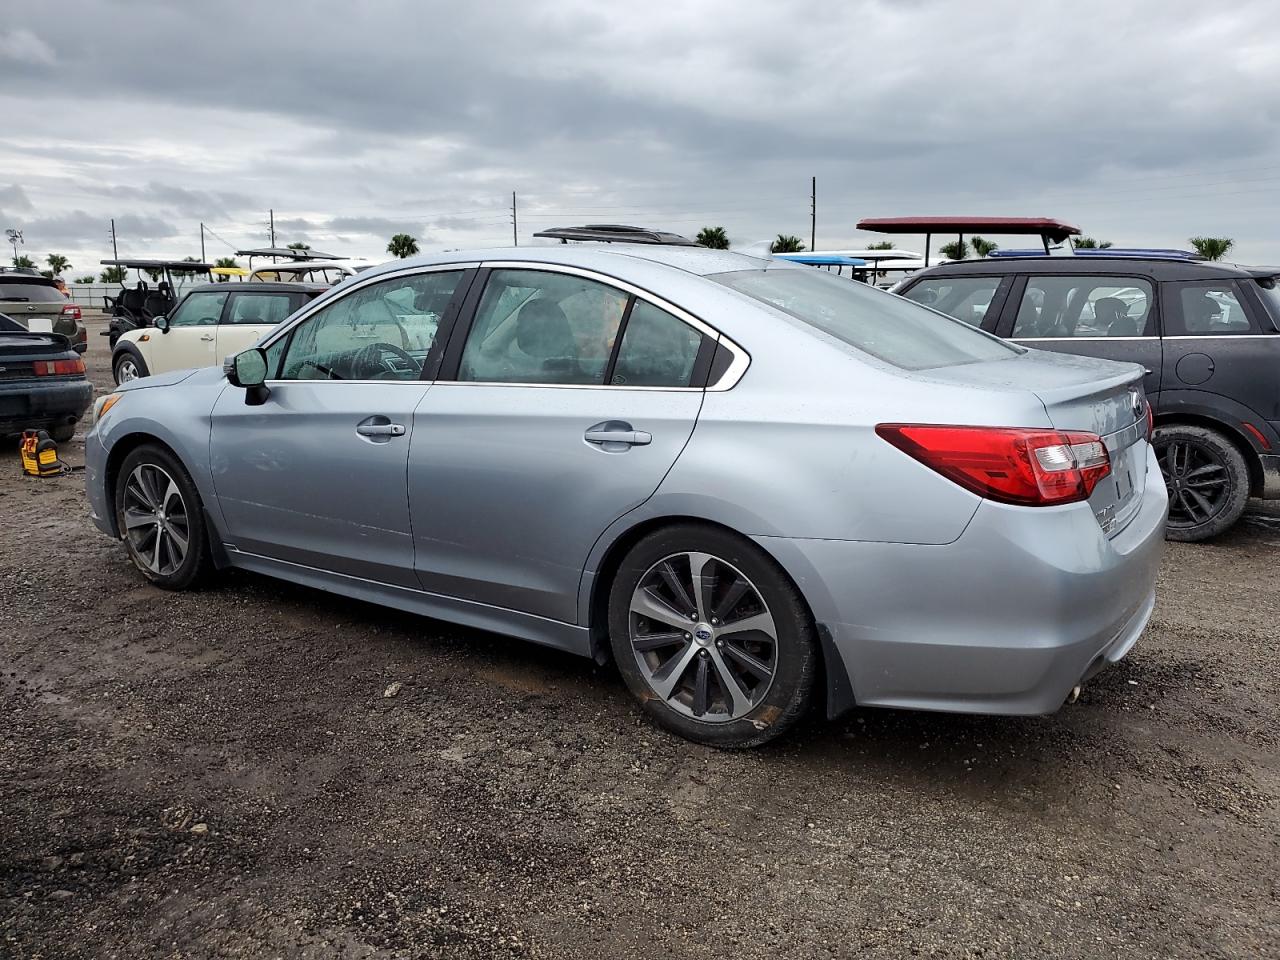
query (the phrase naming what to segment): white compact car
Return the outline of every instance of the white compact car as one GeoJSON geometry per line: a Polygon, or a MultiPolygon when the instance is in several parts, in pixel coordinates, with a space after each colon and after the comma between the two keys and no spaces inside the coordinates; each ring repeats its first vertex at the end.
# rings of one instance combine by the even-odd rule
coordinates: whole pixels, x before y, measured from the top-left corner
{"type": "Polygon", "coordinates": [[[112,370],[117,384],[146,376],[182,369],[219,365],[224,357],[247,348],[300,308],[328,289],[325,284],[256,282],[250,283],[211,283],[192,288],[169,316],[156,318],[153,326],[130,330],[122,334],[113,349],[112,370]]]}

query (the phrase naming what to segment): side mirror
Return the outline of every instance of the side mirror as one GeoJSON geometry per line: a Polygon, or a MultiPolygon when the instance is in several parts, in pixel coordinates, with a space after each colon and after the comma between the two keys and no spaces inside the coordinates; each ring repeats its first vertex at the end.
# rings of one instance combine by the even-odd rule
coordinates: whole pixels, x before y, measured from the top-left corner
{"type": "Polygon", "coordinates": [[[154,318],[153,323],[154,327],[166,334],[170,328],[169,320],[166,316],[162,315],[154,318]]]}
{"type": "Polygon", "coordinates": [[[246,389],[246,405],[261,405],[270,395],[265,383],[269,365],[265,351],[260,348],[252,348],[235,355],[231,360],[227,372],[227,379],[232,385],[246,389]]]}

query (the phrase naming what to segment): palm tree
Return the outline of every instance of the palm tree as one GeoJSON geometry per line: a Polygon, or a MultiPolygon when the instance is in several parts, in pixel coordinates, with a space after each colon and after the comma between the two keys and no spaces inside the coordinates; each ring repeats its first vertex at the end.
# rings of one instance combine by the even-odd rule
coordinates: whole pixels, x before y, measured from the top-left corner
{"type": "Polygon", "coordinates": [[[1234,246],[1234,240],[1230,238],[1196,236],[1189,238],[1189,242],[1201,256],[1213,261],[1222,259],[1234,246]]]}
{"type": "Polygon", "coordinates": [[[61,275],[65,271],[69,269],[72,265],[66,257],[62,255],[52,253],[46,256],[46,261],[55,276],[61,275]]]}
{"type": "Polygon", "coordinates": [[[417,254],[419,250],[417,240],[407,233],[398,233],[392,237],[387,247],[387,252],[401,259],[417,254]]]}
{"type": "Polygon", "coordinates": [[[290,249],[302,251],[308,251],[312,249],[309,244],[302,242],[292,242],[287,245],[287,249],[290,249]]]}
{"type": "Polygon", "coordinates": [[[101,272],[100,277],[100,282],[104,284],[124,284],[126,277],[126,268],[119,266],[110,266],[101,272]]]}
{"type": "Polygon", "coordinates": [[[1082,236],[1072,241],[1072,246],[1076,249],[1109,249],[1113,245],[1111,241],[1098,241],[1092,237],[1082,236]]]}
{"type": "Polygon", "coordinates": [[[93,275],[87,275],[75,279],[74,282],[81,284],[93,284],[96,279],[93,275]]]}
{"type": "Polygon", "coordinates": [[[967,242],[960,240],[950,242],[939,247],[939,253],[943,256],[950,260],[963,260],[967,258],[969,252],[967,242]]]}
{"type": "Polygon", "coordinates": [[[891,241],[878,241],[867,245],[864,249],[871,250],[890,250],[894,249],[894,243],[891,241]]]}
{"type": "Polygon", "coordinates": [[[992,252],[996,251],[999,247],[997,243],[986,240],[979,236],[973,236],[970,241],[977,257],[982,258],[988,257],[992,252]]]}
{"type": "Polygon", "coordinates": [[[779,234],[775,241],[771,244],[770,253],[797,253],[805,250],[805,246],[799,237],[792,235],[779,234]]]}
{"type": "Polygon", "coordinates": [[[703,227],[697,235],[696,240],[698,244],[711,249],[729,249],[730,243],[726,233],[723,227],[703,227]]]}
{"type": "Polygon", "coordinates": [[[24,268],[33,269],[35,264],[28,255],[22,255],[13,257],[13,266],[16,268],[24,268]]]}
{"type": "MultiPolygon", "coordinates": [[[[216,260],[214,266],[221,268],[239,268],[239,264],[234,257],[221,257],[216,260]]],[[[225,282],[231,279],[227,276],[223,275],[218,277],[218,282],[225,282]]]]}

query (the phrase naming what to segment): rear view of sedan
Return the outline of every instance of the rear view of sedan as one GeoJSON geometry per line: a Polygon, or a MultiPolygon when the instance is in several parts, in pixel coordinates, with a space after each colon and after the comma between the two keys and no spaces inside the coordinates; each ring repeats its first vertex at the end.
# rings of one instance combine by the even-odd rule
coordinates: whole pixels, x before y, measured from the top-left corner
{"type": "Polygon", "coordinates": [[[458,253],[386,264],[336,286],[220,370],[183,371],[131,382],[98,403],[86,451],[89,498],[98,527],[119,540],[144,577],[165,588],[185,589],[216,567],[236,567],[616,662],[626,684],[654,720],[693,740],[731,748],[758,745],[782,733],[817,700],[831,716],[855,704],[1006,714],[1052,713],[1092,674],[1125,655],[1150,619],[1168,501],[1153,455],[1141,367],[1023,350],[913,303],[810,268],[701,249],[615,244],[458,253]]]}

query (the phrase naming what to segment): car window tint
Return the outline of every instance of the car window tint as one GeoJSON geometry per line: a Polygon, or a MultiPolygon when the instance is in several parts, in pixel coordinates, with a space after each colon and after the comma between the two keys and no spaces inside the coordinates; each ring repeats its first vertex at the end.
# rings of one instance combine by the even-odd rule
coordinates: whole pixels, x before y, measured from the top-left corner
{"type": "Polygon", "coordinates": [[[357,289],[324,307],[297,326],[290,335],[280,369],[280,379],[411,380],[419,377],[424,361],[434,343],[439,321],[464,272],[457,270],[391,278],[357,289]]]}
{"type": "Polygon", "coordinates": [[[17,302],[58,302],[66,299],[57,288],[50,283],[36,282],[0,282],[0,301],[17,302]]]}
{"type": "Polygon", "coordinates": [[[1272,319],[1278,328],[1280,325],[1280,287],[1275,278],[1263,278],[1255,281],[1255,288],[1269,311],[1272,319]]]}
{"type": "Polygon", "coordinates": [[[608,285],[574,275],[527,270],[495,270],[490,276],[464,348],[458,379],[466,381],[564,384],[602,384],[629,295],[608,285]]]}
{"type": "Polygon", "coordinates": [[[1177,291],[1177,315],[1171,319],[1167,333],[1171,335],[1200,336],[1212,336],[1253,333],[1253,327],[1239,299],[1233,281],[1212,281],[1179,283],[1172,285],[1177,291]]]}
{"type": "Polygon", "coordinates": [[[896,295],[854,281],[807,268],[772,268],[713,274],[709,278],[775,308],[882,361],[910,370],[1009,358],[1019,355],[1020,349],[896,295]]]}
{"type": "Polygon", "coordinates": [[[689,387],[694,365],[703,339],[702,334],[669,313],[645,301],[637,299],[627,320],[610,384],[621,386],[689,387]]]}
{"type": "Polygon", "coordinates": [[[290,313],[290,295],[285,292],[275,294],[237,294],[232,297],[230,310],[225,322],[232,324],[276,324],[284,320],[290,313]]]}
{"type": "Polygon", "coordinates": [[[193,292],[180,304],[169,318],[169,325],[173,327],[196,326],[207,326],[217,324],[228,296],[228,292],[209,292],[193,292]]]}
{"type": "Polygon", "coordinates": [[[1151,314],[1152,285],[1144,279],[1109,276],[1029,276],[1019,305],[1012,333],[1012,339],[1132,337],[1154,334],[1148,327],[1151,314]]]}
{"type": "Polygon", "coordinates": [[[947,314],[972,326],[980,326],[990,307],[992,299],[1000,283],[1000,277],[965,277],[961,278],[933,278],[923,280],[904,293],[907,299],[947,314]]]}

